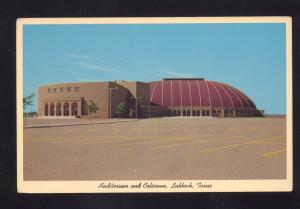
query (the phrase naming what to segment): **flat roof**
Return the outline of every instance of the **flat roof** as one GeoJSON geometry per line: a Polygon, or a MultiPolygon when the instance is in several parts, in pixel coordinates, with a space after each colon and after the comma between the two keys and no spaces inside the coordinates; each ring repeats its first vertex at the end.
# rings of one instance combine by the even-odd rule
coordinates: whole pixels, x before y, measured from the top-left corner
{"type": "Polygon", "coordinates": [[[204,80],[204,78],[163,78],[163,80],[204,80]]]}

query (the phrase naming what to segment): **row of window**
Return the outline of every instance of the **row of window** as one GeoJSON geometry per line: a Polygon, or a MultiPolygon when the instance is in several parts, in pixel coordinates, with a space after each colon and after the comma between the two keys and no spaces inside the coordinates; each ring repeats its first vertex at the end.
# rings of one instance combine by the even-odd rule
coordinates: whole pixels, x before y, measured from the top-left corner
{"type": "Polygon", "coordinates": [[[62,87],[58,88],[48,88],[48,93],[54,92],[52,93],[60,92],[64,92],[66,88],[66,92],[71,92],[73,88],[74,93],[75,92],[79,92],[80,91],[80,87],[62,87]]]}
{"type": "MultiPolygon", "coordinates": [[[[249,111],[243,110],[237,110],[239,109],[235,110],[236,115],[237,114],[240,114],[249,113],[249,111]]],[[[225,114],[229,113],[231,114],[235,111],[233,110],[226,110],[225,108],[224,112],[225,114]]]]}
{"type": "Polygon", "coordinates": [[[210,111],[208,110],[201,110],[203,111],[197,110],[183,110],[182,112],[179,110],[165,110],[164,113],[165,115],[170,116],[210,116],[210,111]]]}
{"type": "MultiPolygon", "coordinates": [[[[210,116],[212,113],[212,116],[221,116],[221,110],[219,109],[217,110],[213,109],[212,112],[209,110],[183,110],[182,112],[179,110],[165,110],[164,113],[165,115],[172,116],[206,116],[210,116]]],[[[238,114],[245,114],[248,113],[244,110],[235,110],[235,113],[238,114]]],[[[224,114],[233,114],[234,112],[234,110],[226,110],[225,109],[224,114]]]]}

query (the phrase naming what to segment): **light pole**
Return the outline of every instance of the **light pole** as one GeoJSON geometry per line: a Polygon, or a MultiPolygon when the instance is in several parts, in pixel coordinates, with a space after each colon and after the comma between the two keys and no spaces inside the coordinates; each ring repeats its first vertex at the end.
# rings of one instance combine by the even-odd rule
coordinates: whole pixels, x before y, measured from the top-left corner
{"type": "Polygon", "coordinates": [[[135,113],[136,116],[136,120],[138,117],[138,109],[137,111],[138,105],[138,99],[142,99],[142,97],[131,97],[132,99],[136,99],[135,105],[135,109],[136,115],[135,113]]]}
{"type": "Polygon", "coordinates": [[[120,88],[116,87],[109,87],[109,99],[110,103],[109,101],[110,105],[110,115],[109,113],[110,118],[112,118],[111,109],[111,91],[113,90],[117,90],[120,88]]]}

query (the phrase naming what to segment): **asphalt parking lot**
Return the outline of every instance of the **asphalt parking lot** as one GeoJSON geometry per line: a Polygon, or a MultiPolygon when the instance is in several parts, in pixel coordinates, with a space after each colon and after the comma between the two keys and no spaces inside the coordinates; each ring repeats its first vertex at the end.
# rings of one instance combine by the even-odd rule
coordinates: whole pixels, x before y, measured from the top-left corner
{"type": "MultiPolygon", "coordinates": [[[[286,118],[178,118],[160,118],[126,121],[120,121],[112,123],[35,128],[24,128],[24,180],[163,180],[168,179],[189,180],[224,180],[247,179],[286,179],[286,118]]],[[[26,122],[30,124],[39,124],[36,120],[26,122]]]]}

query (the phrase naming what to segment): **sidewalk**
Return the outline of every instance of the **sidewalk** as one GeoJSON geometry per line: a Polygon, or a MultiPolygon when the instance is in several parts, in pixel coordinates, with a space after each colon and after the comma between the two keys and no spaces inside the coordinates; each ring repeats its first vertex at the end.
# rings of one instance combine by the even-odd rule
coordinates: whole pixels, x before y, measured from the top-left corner
{"type": "Polygon", "coordinates": [[[63,123],[47,123],[47,122],[43,124],[33,124],[35,125],[29,124],[25,126],[27,127],[23,127],[27,129],[29,128],[40,128],[55,127],[70,126],[87,125],[104,124],[116,123],[131,122],[137,121],[140,119],[120,119],[102,120],[94,120],[84,119],[84,122],[83,120],[76,122],[74,120],[66,121],[68,122],[64,121],[63,123]]]}

